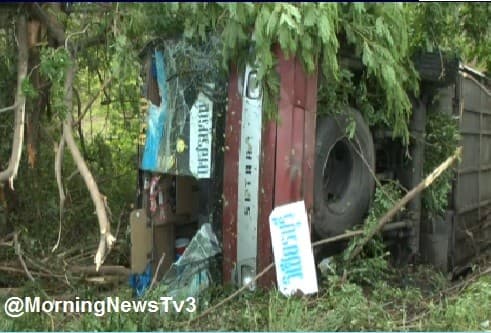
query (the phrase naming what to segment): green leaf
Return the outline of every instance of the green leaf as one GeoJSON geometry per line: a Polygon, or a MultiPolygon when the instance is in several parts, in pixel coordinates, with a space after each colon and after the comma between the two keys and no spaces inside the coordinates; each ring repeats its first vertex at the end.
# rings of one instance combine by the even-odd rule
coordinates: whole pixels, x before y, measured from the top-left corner
{"type": "Polygon", "coordinates": [[[331,26],[326,16],[323,15],[319,18],[318,22],[318,26],[320,37],[323,43],[328,43],[331,37],[332,32],[331,30],[331,26]]]}
{"type": "Polygon", "coordinates": [[[290,36],[289,30],[288,28],[284,26],[280,26],[279,30],[278,31],[278,40],[280,44],[282,50],[288,54],[289,54],[290,36]]]}
{"type": "Polygon", "coordinates": [[[369,71],[373,70],[374,64],[373,58],[373,54],[367,42],[364,42],[363,45],[362,61],[369,71]]]}
{"type": "Polygon", "coordinates": [[[377,35],[380,37],[385,35],[385,31],[386,29],[383,22],[383,18],[381,17],[377,17],[375,24],[375,27],[377,35]]]}
{"type": "Polygon", "coordinates": [[[22,82],[21,84],[22,92],[27,98],[35,98],[38,96],[38,92],[37,91],[32,84],[28,78],[25,78],[22,82]]]}
{"type": "Polygon", "coordinates": [[[286,23],[289,27],[290,28],[294,30],[298,29],[298,26],[291,16],[285,13],[282,13],[280,17],[280,19],[279,24],[282,25],[286,23]]]}
{"type": "Polygon", "coordinates": [[[356,129],[356,123],[354,119],[350,119],[348,124],[346,128],[346,134],[350,140],[354,138],[354,136],[356,129]]]}
{"type": "Polygon", "coordinates": [[[304,18],[303,23],[305,27],[312,27],[316,24],[318,13],[315,7],[310,5],[305,6],[303,20],[304,18]]]}
{"type": "Polygon", "coordinates": [[[272,12],[270,16],[267,24],[266,29],[267,36],[271,38],[275,33],[276,32],[279,18],[279,14],[276,10],[272,12]]]}

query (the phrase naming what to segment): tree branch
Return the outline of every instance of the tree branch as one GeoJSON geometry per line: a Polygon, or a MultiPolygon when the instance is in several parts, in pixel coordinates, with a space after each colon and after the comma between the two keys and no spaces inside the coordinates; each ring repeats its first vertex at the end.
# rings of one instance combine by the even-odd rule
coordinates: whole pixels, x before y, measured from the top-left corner
{"type": "Polygon", "coordinates": [[[53,253],[58,247],[60,242],[61,236],[61,230],[63,215],[65,196],[62,180],[62,167],[63,161],[65,140],[64,139],[64,135],[62,134],[59,145],[54,147],[56,152],[55,159],[55,172],[56,178],[59,194],[59,225],[58,238],[56,243],[52,249],[53,253]]]}
{"type": "Polygon", "coordinates": [[[41,7],[38,3],[34,3],[31,7],[31,13],[40,21],[46,26],[48,30],[51,34],[56,40],[59,45],[64,45],[65,39],[65,33],[63,29],[59,23],[51,18],[41,7]]]}
{"type": "Polygon", "coordinates": [[[0,181],[4,181],[8,180],[12,189],[13,187],[13,179],[17,176],[22,150],[24,136],[25,114],[25,110],[26,98],[22,91],[22,84],[27,75],[28,65],[28,51],[27,28],[26,17],[22,14],[18,19],[17,25],[18,56],[17,90],[14,104],[16,108],[15,115],[15,125],[11,155],[7,169],[1,172],[0,173],[0,181]]]}
{"type": "Polygon", "coordinates": [[[82,40],[77,43],[77,50],[80,50],[85,49],[102,44],[106,41],[106,29],[103,30],[103,31],[97,34],[82,40]]]}
{"type": "Polygon", "coordinates": [[[191,319],[190,319],[188,323],[190,323],[199,320],[215,310],[233,299],[245,290],[251,285],[273,268],[275,263],[273,262],[270,264],[255,276],[252,280],[245,284],[240,288],[230,295],[218,303],[202,312],[198,316],[191,319]]]}
{"type": "Polygon", "coordinates": [[[379,232],[384,226],[388,222],[411,200],[420,192],[429,186],[447,169],[454,163],[457,159],[461,155],[462,147],[456,149],[453,155],[446,160],[439,166],[430,174],[415,187],[410,191],[389,210],[379,221],[378,225],[370,231],[367,235],[362,241],[353,251],[347,260],[351,260],[359,254],[363,248],[373,236],[379,232]]]}
{"type": "Polygon", "coordinates": [[[67,110],[66,117],[63,123],[63,135],[70,151],[79,171],[85,182],[95,206],[100,228],[100,239],[98,249],[95,256],[94,261],[96,265],[96,270],[98,270],[102,264],[107,250],[110,249],[115,241],[115,237],[110,232],[110,227],[103,198],[93,177],[74,140],[72,128],[72,118],[71,114],[72,104],[73,90],[72,88],[74,76],[74,64],[71,64],[67,70],[65,85],[65,105],[67,110]]]}
{"type": "Polygon", "coordinates": [[[26,264],[22,257],[22,253],[18,239],[18,235],[16,232],[14,235],[14,241],[15,251],[24,270],[29,279],[34,282],[35,281],[32,275],[28,269],[26,264]]]}
{"type": "MultiPolygon", "coordinates": [[[[77,127],[82,153],[84,159],[87,159],[88,154],[86,149],[85,140],[83,133],[83,129],[80,122],[79,123],[78,129],[77,127]]],[[[81,101],[80,96],[77,89],[73,88],[77,102],[77,117],[81,119],[81,101]]]]}
{"type": "Polygon", "coordinates": [[[13,105],[6,107],[0,109],[0,113],[8,112],[9,111],[13,110],[18,106],[14,103],[13,105]]]}
{"type": "Polygon", "coordinates": [[[101,93],[103,91],[104,91],[107,86],[112,82],[113,78],[114,77],[110,77],[105,80],[103,84],[100,88],[91,98],[81,114],[82,115],[79,115],[77,120],[76,123],[80,128],[81,126],[81,122],[82,120],[90,109],[101,93]]]}
{"type": "MultiPolygon", "coordinates": [[[[98,249],[95,256],[94,261],[96,265],[98,271],[104,260],[107,250],[110,249],[115,241],[115,237],[110,232],[110,226],[103,198],[93,177],[80,151],[77,146],[73,135],[73,131],[72,127],[73,121],[71,113],[73,100],[73,83],[75,72],[75,62],[72,58],[72,63],[68,66],[65,81],[65,97],[64,102],[66,109],[66,116],[63,122],[63,136],[68,148],[79,171],[90,193],[93,202],[95,206],[100,230],[100,239],[98,249]]],[[[37,17],[42,23],[44,23],[59,45],[65,45],[66,41],[66,34],[56,18],[50,16],[36,3],[31,7],[33,15],[37,17]]]]}
{"type": "MultiPolygon", "coordinates": [[[[55,39],[59,45],[64,45],[66,40],[66,36],[64,30],[58,22],[54,20],[50,16],[46,11],[42,9],[38,2],[30,6],[32,15],[43,23],[48,29],[48,30],[55,39]]],[[[79,42],[77,46],[78,49],[84,49],[96,45],[103,43],[105,40],[106,34],[105,36],[106,28],[104,31],[94,36],[88,38],[79,42]]]]}
{"type": "Polygon", "coordinates": [[[89,275],[107,274],[109,275],[113,274],[115,275],[128,276],[132,273],[127,267],[121,266],[105,266],[99,269],[93,266],[84,266],[74,265],[66,268],[72,273],[79,273],[89,275]]]}

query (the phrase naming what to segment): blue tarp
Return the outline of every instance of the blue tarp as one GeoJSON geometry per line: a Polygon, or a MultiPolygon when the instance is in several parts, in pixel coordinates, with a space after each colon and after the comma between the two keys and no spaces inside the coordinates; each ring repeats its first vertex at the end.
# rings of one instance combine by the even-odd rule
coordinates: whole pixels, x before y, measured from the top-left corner
{"type": "Polygon", "coordinates": [[[166,101],[167,93],[166,73],[163,52],[159,51],[155,51],[155,63],[157,80],[161,101],[160,106],[158,106],[151,104],[148,110],[147,119],[147,126],[146,139],[141,166],[141,169],[149,171],[158,171],[158,158],[161,139],[164,134],[164,129],[167,113],[167,105],[166,101]]]}
{"type": "Polygon", "coordinates": [[[140,274],[134,274],[130,275],[129,279],[129,283],[130,285],[135,291],[137,297],[142,297],[145,292],[150,285],[152,277],[152,267],[150,263],[149,263],[146,268],[144,272],[140,274]]]}

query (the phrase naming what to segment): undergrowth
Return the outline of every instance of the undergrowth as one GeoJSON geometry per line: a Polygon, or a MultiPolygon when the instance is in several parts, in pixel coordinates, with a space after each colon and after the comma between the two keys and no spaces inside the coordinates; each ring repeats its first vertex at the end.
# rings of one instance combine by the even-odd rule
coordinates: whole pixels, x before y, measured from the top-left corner
{"type": "MultiPolygon", "coordinates": [[[[452,155],[458,145],[460,138],[457,120],[453,119],[450,115],[430,109],[433,112],[429,112],[427,118],[425,142],[424,173],[428,174],[448,157],[452,155]]],[[[449,169],[444,172],[432,185],[428,190],[423,192],[422,197],[422,205],[428,218],[434,218],[437,216],[442,216],[447,208],[449,200],[448,196],[452,188],[452,182],[455,177],[453,169],[449,169]]]]}
{"type": "MultiPolygon", "coordinates": [[[[199,320],[192,320],[202,311],[219,302],[234,291],[227,286],[212,288],[199,298],[201,305],[196,313],[149,313],[107,313],[101,317],[90,314],[26,314],[20,318],[0,317],[0,330],[5,331],[156,331],[213,331],[217,330],[234,331],[399,331],[415,330],[466,331],[488,330],[491,317],[491,276],[483,276],[462,288],[450,288],[451,284],[447,277],[424,265],[397,267],[389,265],[389,254],[380,240],[376,239],[368,243],[359,259],[348,263],[344,260],[352,247],[339,256],[331,258],[329,270],[319,276],[319,293],[313,296],[301,296],[285,297],[275,289],[267,291],[245,292],[199,320]]],[[[116,288],[97,286],[88,287],[85,281],[77,281],[69,287],[60,287],[58,294],[53,290],[48,291],[39,283],[28,283],[23,288],[21,296],[39,296],[43,299],[74,299],[77,295],[81,299],[98,300],[105,296],[119,296],[121,300],[134,300],[131,289],[125,283],[116,288]]],[[[368,231],[380,216],[402,193],[396,183],[388,183],[377,190],[372,210],[365,226],[368,231]]],[[[145,295],[143,300],[158,300],[167,293],[164,286],[158,284],[155,289],[145,295]]],[[[0,297],[0,303],[4,304],[6,297],[0,297]]],[[[351,244],[358,244],[359,239],[355,239],[351,244]]]]}
{"type": "MultiPolygon", "coordinates": [[[[210,331],[214,330],[243,331],[323,331],[404,330],[476,331],[489,329],[489,321],[491,317],[491,278],[485,275],[458,294],[450,294],[443,297],[435,297],[442,289],[426,295],[418,286],[400,286],[381,280],[376,282],[372,288],[366,289],[357,284],[345,281],[338,277],[323,281],[320,294],[310,297],[285,297],[275,290],[243,294],[199,321],[189,322],[193,315],[185,314],[119,313],[109,313],[102,317],[97,317],[91,314],[80,315],[44,314],[27,314],[20,318],[14,319],[4,316],[0,317],[0,328],[4,331],[44,330],[85,331],[146,331],[151,330],[210,331]]],[[[113,296],[119,295],[122,299],[131,299],[131,291],[125,287],[114,292],[113,296]]],[[[435,273],[429,268],[425,268],[424,274],[426,278],[434,278],[435,273]]]]}

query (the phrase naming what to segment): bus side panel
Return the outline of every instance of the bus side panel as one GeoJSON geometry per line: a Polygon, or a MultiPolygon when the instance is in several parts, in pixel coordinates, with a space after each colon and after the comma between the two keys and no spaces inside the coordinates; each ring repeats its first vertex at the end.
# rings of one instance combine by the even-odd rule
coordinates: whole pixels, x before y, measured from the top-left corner
{"type": "Polygon", "coordinates": [[[491,245],[491,117],[491,98],[488,91],[474,77],[462,72],[458,79],[457,92],[460,101],[459,106],[461,143],[463,147],[463,153],[461,162],[458,167],[456,183],[454,193],[455,216],[451,247],[451,268],[455,271],[468,265],[473,257],[477,256],[484,250],[491,245]]]}

